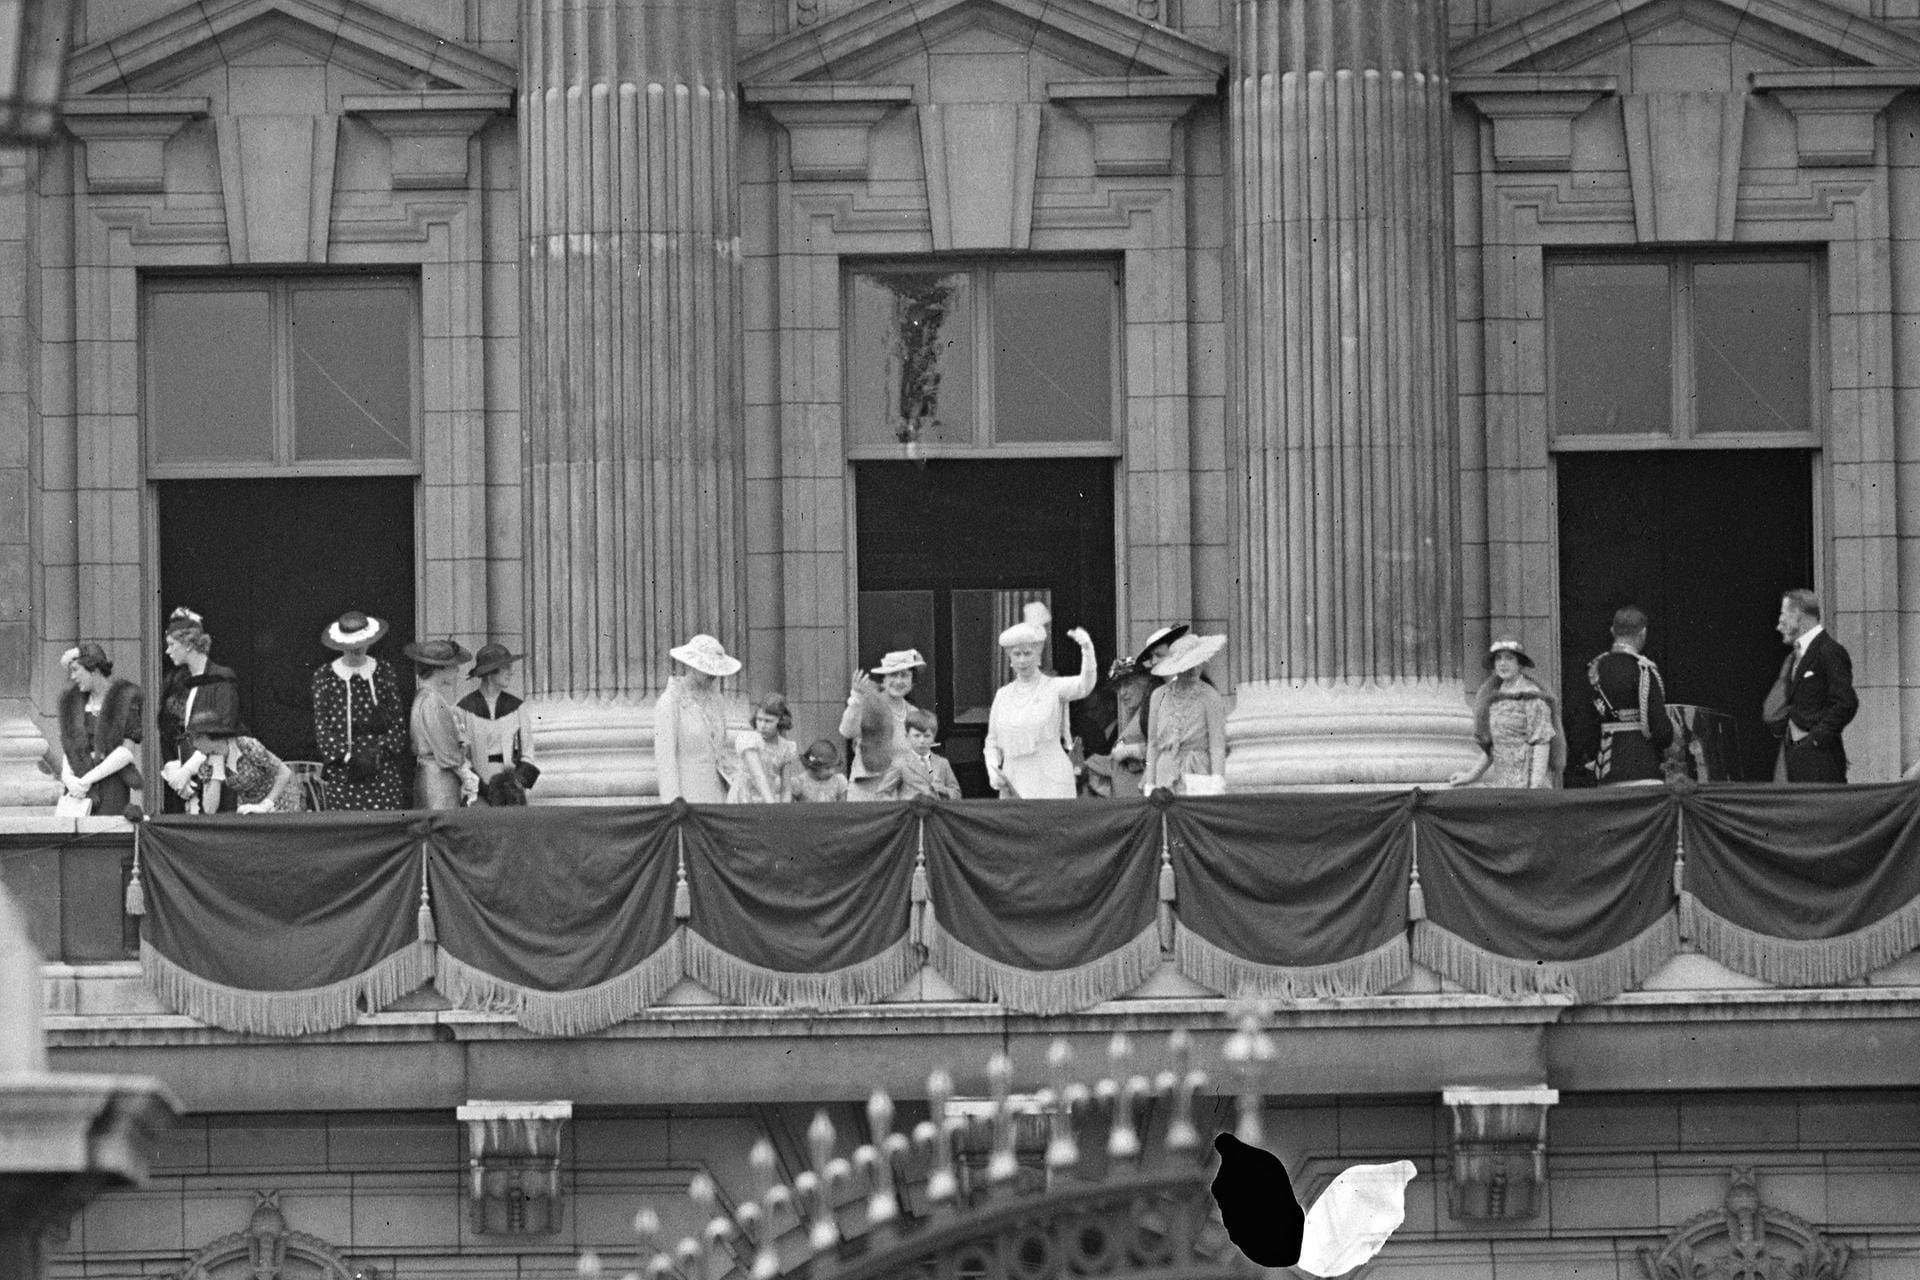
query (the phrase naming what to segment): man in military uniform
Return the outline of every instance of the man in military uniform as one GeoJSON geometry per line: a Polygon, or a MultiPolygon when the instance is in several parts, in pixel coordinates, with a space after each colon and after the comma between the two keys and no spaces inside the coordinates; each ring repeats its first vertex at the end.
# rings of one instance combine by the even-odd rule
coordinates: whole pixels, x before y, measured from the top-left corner
{"type": "Polygon", "coordinates": [[[1629,605],[1616,611],[1612,624],[1613,643],[1609,652],[1596,656],[1588,665],[1587,674],[1599,723],[1591,769],[1600,785],[1656,783],[1663,779],[1661,762],[1674,737],[1667,711],[1663,681],[1657,666],[1643,654],[1649,621],[1642,609],[1629,605]]]}

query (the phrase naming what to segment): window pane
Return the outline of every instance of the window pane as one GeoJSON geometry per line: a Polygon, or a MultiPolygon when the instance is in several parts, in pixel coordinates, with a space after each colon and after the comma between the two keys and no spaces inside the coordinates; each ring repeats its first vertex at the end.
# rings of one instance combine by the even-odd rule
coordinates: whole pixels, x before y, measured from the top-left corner
{"type": "Polygon", "coordinates": [[[153,458],[158,463],[272,462],[273,458],[273,378],[269,294],[263,289],[210,291],[156,290],[149,298],[146,352],[149,391],[148,422],[153,458]]]}
{"type": "Polygon", "coordinates": [[[994,276],[994,436],[997,442],[1108,441],[1113,438],[1112,338],[1114,287],[1109,270],[1001,271],[994,276]]]}
{"type": "Polygon", "coordinates": [[[1552,313],[1554,429],[1559,434],[1596,433],[1665,433],[1671,430],[1672,349],[1668,267],[1663,264],[1606,264],[1564,263],[1552,267],[1549,303],[1552,313]]]}
{"type": "Polygon", "coordinates": [[[1701,433],[1728,431],[1805,431],[1811,428],[1810,363],[1810,264],[1804,261],[1750,263],[1703,263],[1694,268],[1694,345],[1697,428],[1701,433]]]}
{"type": "Polygon", "coordinates": [[[293,377],[296,458],[300,460],[401,459],[413,457],[410,294],[406,289],[388,288],[295,288],[292,293],[290,359],[293,377]]]}
{"type": "Polygon", "coordinates": [[[906,423],[917,423],[922,442],[974,443],[972,307],[968,277],[963,274],[903,268],[871,268],[853,274],[846,375],[849,442],[866,445],[899,443],[906,423]]]}

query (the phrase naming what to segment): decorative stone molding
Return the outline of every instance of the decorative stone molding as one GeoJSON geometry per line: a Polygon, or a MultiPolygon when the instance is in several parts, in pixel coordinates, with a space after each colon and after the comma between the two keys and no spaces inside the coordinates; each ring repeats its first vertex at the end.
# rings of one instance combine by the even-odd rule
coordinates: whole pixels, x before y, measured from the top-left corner
{"type": "Polygon", "coordinates": [[[1872,164],[1876,156],[1877,122],[1882,111],[1903,92],[1920,87],[1920,68],[1830,68],[1804,71],[1753,72],[1749,77],[1755,92],[1766,93],[1792,115],[1795,123],[1799,162],[1802,167],[1827,167],[1872,164]]]}
{"type": "Polygon", "coordinates": [[[917,107],[931,226],[935,251],[966,250],[1023,251],[1029,249],[1042,117],[1037,103],[950,103],[917,107]]]}
{"type": "Polygon", "coordinates": [[[1816,1228],[1793,1214],[1764,1205],[1757,1188],[1757,1174],[1753,1167],[1734,1167],[1729,1171],[1730,1183],[1723,1205],[1686,1220],[1657,1247],[1640,1247],[1637,1253],[1647,1280],[1693,1280],[1704,1275],[1740,1280],[1844,1280],[1852,1254],[1850,1247],[1830,1241],[1816,1228]]]}
{"type": "Polygon", "coordinates": [[[834,83],[781,83],[743,86],[744,101],[761,106],[789,134],[789,167],[792,178],[802,181],[839,180],[865,181],[869,171],[871,129],[894,110],[912,102],[911,86],[834,83]]]}
{"type": "Polygon", "coordinates": [[[470,1224],[475,1232],[506,1235],[547,1234],[561,1230],[564,1208],[559,1166],[563,1124],[571,1117],[571,1102],[524,1102],[470,1101],[455,1112],[468,1131],[470,1224]]]}
{"type": "Polygon", "coordinates": [[[1452,1114],[1448,1199],[1450,1212],[1455,1219],[1516,1221],[1533,1217],[1538,1211],[1546,1181],[1547,1112],[1558,1100],[1557,1090],[1541,1086],[1515,1089],[1462,1088],[1445,1090],[1441,1098],[1452,1114]]]}
{"type": "Polygon", "coordinates": [[[214,1240],[192,1256],[172,1280],[379,1280],[377,1268],[352,1264],[331,1245],[316,1236],[290,1229],[280,1203],[281,1191],[255,1192],[255,1205],[245,1228],[214,1240]]]}
{"type": "Polygon", "coordinates": [[[1199,76],[1169,76],[1146,78],[1113,77],[1050,83],[1047,90],[1051,102],[1068,108],[1092,127],[1095,171],[1098,176],[1147,176],[1172,174],[1174,158],[1174,127],[1196,103],[1216,97],[1216,81],[1199,76]]]}
{"type": "Polygon", "coordinates": [[[84,143],[84,182],[87,190],[98,193],[161,193],[164,189],[164,154],[167,143],[190,121],[207,117],[211,103],[204,97],[125,94],[71,99],[62,105],[68,129],[84,143]]]}
{"type": "Polygon", "coordinates": [[[1505,172],[1566,172],[1572,169],[1574,121],[1599,101],[1618,92],[1618,78],[1610,75],[1590,76],[1514,73],[1456,77],[1451,86],[1455,96],[1467,99],[1492,124],[1492,145],[1495,170],[1505,172]]]}
{"type": "Polygon", "coordinates": [[[1623,102],[1630,179],[1634,197],[1637,235],[1641,241],[1732,241],[1743,144],[1746,96],[1740,93],[1688,92],[1625,95],[1623,102]]]}
{"type": "Polygon", "coordinates": [[[506,93],[446,91],[343,95],[342,111],[365,122],[390,142],[393,190],[464,189],[469,185],[469,144],[474,134],[496,116],[512,112],[512,96],[506,93]]]}

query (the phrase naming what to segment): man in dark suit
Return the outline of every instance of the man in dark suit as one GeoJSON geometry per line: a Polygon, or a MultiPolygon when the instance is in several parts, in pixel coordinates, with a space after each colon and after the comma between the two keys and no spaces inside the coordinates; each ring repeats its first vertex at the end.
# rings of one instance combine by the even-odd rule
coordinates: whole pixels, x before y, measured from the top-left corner
{"type": "Polygon", "coordinates": [[[1819,600],[1810,589],[1794,589],[1784,594],[1777,629],[1792,651],[1782,670],[1782,686],[1769,701],[1769,721],[1782,735],[1781,770],[1775,778],[1789,782],[1847,782],[1847,761],[1841,733],[1857,712],[1859,702],[1853,687],[1851,664],[1847,651],[1822,627],[1819,600]]]}

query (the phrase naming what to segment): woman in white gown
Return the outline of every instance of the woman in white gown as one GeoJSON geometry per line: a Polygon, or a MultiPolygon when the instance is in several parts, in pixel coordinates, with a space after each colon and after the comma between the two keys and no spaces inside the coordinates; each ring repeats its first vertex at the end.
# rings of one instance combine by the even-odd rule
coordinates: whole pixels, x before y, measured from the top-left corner
{"type": "Polygon", "coordinates": [[[1066,749],[1067,703],[1087,697],[1099,676],[1092,637],[1081,627],[1067,633],[1081,648],[1080,674],[1073,677],[1048,677],[1040,668],[1040,658],[1047,639],[1045,607],[1027,606],[1027,620],[1005,629],[998,639],[1015,677],[997,691],[990,712],[984,752],[989,781],[1003,799],[1074,798],[1077,792],[1074,770],[1066,749]]]}

